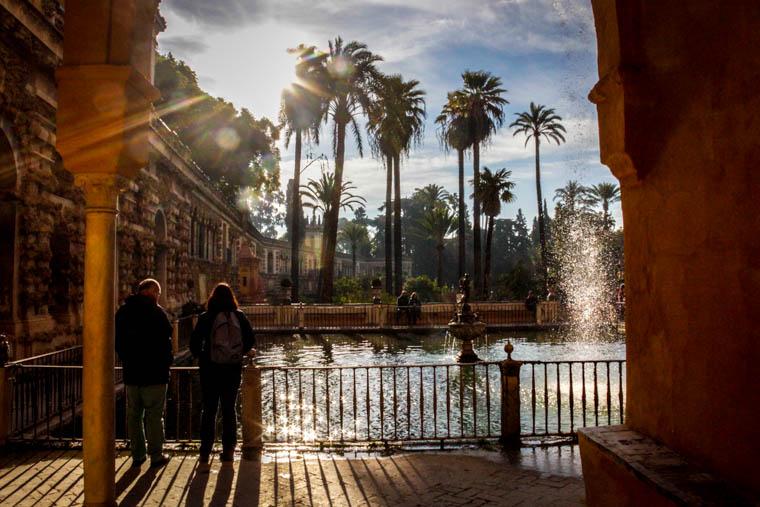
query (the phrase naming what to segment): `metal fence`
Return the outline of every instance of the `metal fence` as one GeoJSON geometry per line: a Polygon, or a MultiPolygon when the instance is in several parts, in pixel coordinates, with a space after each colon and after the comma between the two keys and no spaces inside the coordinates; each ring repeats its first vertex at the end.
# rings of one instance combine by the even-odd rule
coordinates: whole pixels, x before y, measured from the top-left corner
{"type": "MultiPolygon", "coordinates": [[[[82,375],[83,350],[81,344],[72,347],[8,363],[4,366],[10,389],[10,413],[6,415],[8,419],[8,430],[10,438],[27,440],[50,439],[76,439],[81,437],[82,375]]],[[[173,402],[176,398],[178,407],[193,407],[194,400],[200,398],[199,393],[188,399],[184,385],[190,383],[189,379],[179,378],[189,374],[180,367],[172,369],[172,378],[167,399],[173,402]]],[[[175,353],[188,347],[194,324],[194,317],[185,317],[173,321],[173,344],[175,353]]],[[[122,369],[117,358],[114,378],[118,415],[126,414],[122,369]]],[[[168,413],[166,418],[168,430],[174,428],[173,439],[192,439],[180,417],[173,417],[168,413]]],[[[118,419],[117,434],[125,438],[125,422],[118,419]]]]}
{"type": "MultiPolygon", "coordinates": [[[[51,365],[27,364],[8,366],[12,393],[9,420],[9,440],[30,441],[77,440],[82,438],[81,416],[82,412],[82,365],[51,365]]],[[[197,367],[171,367],[171,381],[167,387],[167,399],[164,421],[167,440],[179,442],[197,440],[199,436],[199,424],[201,404],[200,381],[197,367]]],[[[127,416],[125,387],[120,380],[122,369],[118,366],[114,372],[118,380],[115,385],[116,415],[115,427],[117,440],[127,440],[127,416]]]]}
{"type": "MultiPolygon", "coordinates": [[[[367,366],[286,367],[250,366],[260,371],[261,413],[257,416],[263,427],[263,443],[315,444],[473,441],[495,439],[501,435],[503,407],[501,362],[481,362],[474,364],[434,364],[367,366]]],[[[520,435],[524,437],[573,436],[579,427],[624,423],[625,360],[581,360],[576,361],[524,361],[519,374],[520,435]]],[[[12,391],[9,438],[15,440],[76,440],[81,439],[82,367],[78,365],[17,364],[8,372],[12,391]]],[[[167,441],[193,442],[199,438],[201,395],[198,367],[172,367],[167,394],[165,428],[167,441]]],[[[116,385],[116,439],[126,439],[126,397],[122,385],[116,385]]]]}
{"type": "MultiPolygon", "coordinates": [[[[263,436],[265,441],[276,443],[403,442],[494,439],[501,436],[502,398],[500,362],[482,362],[474,364],[441,364],[295,368],[262,367],[263,436]]],[[[623,423],[624,416],[625,360],[597,360],[589,361],[523,362],[520,374],[520,435],[536,437],[573,436],[579,427],[623,423]]]]}

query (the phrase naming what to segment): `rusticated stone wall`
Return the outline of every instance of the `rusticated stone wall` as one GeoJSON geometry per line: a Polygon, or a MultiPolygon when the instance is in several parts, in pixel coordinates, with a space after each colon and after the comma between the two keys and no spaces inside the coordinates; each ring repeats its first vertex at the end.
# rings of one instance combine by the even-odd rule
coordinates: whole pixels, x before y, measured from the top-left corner
{"type": "MultiPolygon", "coordinates": [[[[65,170],[55,147],[56,93],[54,70],[61,62],[62,40],[62,11],[56,1],[38,2],[15,0],[13,13],[0,5],[0,134],[4,138],[0,148],[10,146],[11,153],[0,153],[0,161],[12,160],[12,170],[3,167],[2,182],[12,173],[10,186],[0,188],[0,201],[15,214],[0,230],[16,230],[12,238],[1,238],[13,242],[12,259],[3,259],[13,272],[12,297],[0,310],[0,332],[11,334],[16,358],[41,353],[78,342],[81,338],[82,318],[84,250],[84,199],[71,174],[65,170]]],[[[118,300],[123,300],[140,280],[149,276],[161,278],[156,270],[159,251],[165,258],[164,306],[176,313],[188,300],[203,301],[214,284],[223,280],[235,286],[238,280],[237,251],[244,243],[256,251],[254,243],[265,241],[270,248],[287,251],[287,243],[260,237],[240,211],[228,205],[213,188],[174,133],[156,119],[153,128],[151,162],[119,196],[118,241],[118,300]],[[213,234],[209,239],[215,242],[209,256],[200,256],[191,249],[192,216],[202,220],[213,234]],[[159,239],[156,223],[158,213],[166,220],[164,235],[159,239]]]]}

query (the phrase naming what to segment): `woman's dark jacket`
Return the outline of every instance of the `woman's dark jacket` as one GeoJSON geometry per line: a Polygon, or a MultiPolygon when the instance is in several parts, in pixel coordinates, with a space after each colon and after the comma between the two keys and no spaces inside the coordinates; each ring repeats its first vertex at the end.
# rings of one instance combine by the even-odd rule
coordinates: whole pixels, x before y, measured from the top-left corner
{"type": "MultiPolygon", "coordinates": [[[[199,359],[201,365],[210,363],[209,355],[211,335],[213,324],[219,312],[205,312],[200,315],[197,323],[192,333],[190,343],[190,350],[193,356],[199,359]]],[[[238,318],[242,335],[243,349],[244,354],[250,351],[253,347],[255,343],[254,333],[250,324],[247,318],[243,312],[238,309],[233,312],[238,318]]]]}
{"type": "Polygon", "coordinates": [[[115,315],[115,341],[116,351],[123,367],[124,383],[128,385],[148,385],[167,384],[170,379],[170,367],[173,361],[172,346],[172,326],[164,310],[149,297],[142,295],[133,295],[128,297],[115,315]]]}

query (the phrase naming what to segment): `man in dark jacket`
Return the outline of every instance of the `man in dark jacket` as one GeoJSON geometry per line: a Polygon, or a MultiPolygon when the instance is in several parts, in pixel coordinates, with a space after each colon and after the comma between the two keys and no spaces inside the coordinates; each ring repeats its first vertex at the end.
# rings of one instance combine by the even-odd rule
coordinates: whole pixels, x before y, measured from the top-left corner
{"type": "Polygon", "coordinates": [[[147,454],[151,459],[151,466],[163,466],[169,459],[163,453],[164,430],[163,425],[163,414],[167,388],[170,378],[170,367],[173,361],[172,344],[172,326],[165,312],[157,303],[162,289],[155,279],[146,279],[140,283],[136,294],[129,296],[116,313],[116,351],[122,363],[127,396],[127,420],[133,466],[140,466],[146,459],[146,436],[147,440],[147,454]]]}

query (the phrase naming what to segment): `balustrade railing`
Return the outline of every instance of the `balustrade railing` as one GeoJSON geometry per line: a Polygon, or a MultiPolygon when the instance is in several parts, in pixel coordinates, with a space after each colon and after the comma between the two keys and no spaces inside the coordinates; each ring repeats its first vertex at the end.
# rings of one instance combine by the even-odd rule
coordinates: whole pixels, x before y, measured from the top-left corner
{"type": "MultiPolygon", "coordinates": [[[[383,304],[329,305],[251,305],[242,307],[254,329],[320,330],[384,329],[399,327],[444,328],[451,319],[456,307],[450,303],[428,303],[418,307],[383,304]]],[[[540,302],[535,312],[527,309],[523,302],[471,302],[473,309],[490,327],[532,325],[555,325],[562,322],[563,315],[558,301],[540,302]]]]}

